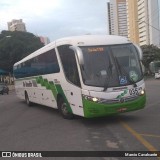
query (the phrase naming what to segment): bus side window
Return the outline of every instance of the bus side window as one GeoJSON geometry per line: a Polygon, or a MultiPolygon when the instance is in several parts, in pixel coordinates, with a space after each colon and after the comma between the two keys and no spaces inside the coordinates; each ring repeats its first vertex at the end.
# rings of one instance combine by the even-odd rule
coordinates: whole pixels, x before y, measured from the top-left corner
{"type": "Polygon", "coordinates": [[[62,45],[64,46],[59,46],[58,49],[61,60],[63,67],[66,78],[71,82],[77,86],[79,86],[80,88],[81,84],[80,86],[80,81],[79,77],[78,70],[76,62],[76,59],[74,51],[69,48],[69,45],[62,45]]]}

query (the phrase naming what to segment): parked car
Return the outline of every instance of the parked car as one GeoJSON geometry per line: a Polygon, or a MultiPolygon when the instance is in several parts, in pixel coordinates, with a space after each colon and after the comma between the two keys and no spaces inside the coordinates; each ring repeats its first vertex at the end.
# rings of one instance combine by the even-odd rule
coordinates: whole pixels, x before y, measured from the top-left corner
{"type": "Polygon", "coordinates": [[[155,73],[155,79],[160,79],[160,69],[159,71],[155,73]]]}
{"type": "Polygon", "coordinates": [[[9,94],[9,90],[8,86],[4,83],[0,83],[0,94],[2,94],[3,96],[4,93],[9,94]]]}

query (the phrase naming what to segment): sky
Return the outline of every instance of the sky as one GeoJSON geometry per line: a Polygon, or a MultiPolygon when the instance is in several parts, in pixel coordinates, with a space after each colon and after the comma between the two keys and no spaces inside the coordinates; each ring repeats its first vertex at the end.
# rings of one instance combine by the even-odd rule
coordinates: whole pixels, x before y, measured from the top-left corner
{"type": "Polygon", "coordinates": [[[0,0],[0,31],[4,30],[8,30],[7,22],[12,21],[12,19],[23,19],[23,21],[26,25],[27,32],[30,32],[36,35],[41,36],[46,36],[52,41],[61,38],[69,36],[83,35],[88,34],[108,34],[108,30],[107,7],[107,2],[110,0],[0,0]]]}

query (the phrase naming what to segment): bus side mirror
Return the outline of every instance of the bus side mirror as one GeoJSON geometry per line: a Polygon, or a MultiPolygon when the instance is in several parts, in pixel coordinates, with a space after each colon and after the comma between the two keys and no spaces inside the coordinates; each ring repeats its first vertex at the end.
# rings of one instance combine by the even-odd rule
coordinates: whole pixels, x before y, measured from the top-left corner
{"type": "Polygon", "coordinates": [[[70,46],[69,48],[73,50],[77,55],[78,59],[80,65],[84,65],[84,61],[83,54],[80,48],[75,46],[70,46]]]}
{"type": "Polygon", "coordinates": [[[141,48],[136,44],[133,45],[136,47],[136,48],[138,52],[140,60],[142,61],[143,59],[143,53],[141,48]]]}

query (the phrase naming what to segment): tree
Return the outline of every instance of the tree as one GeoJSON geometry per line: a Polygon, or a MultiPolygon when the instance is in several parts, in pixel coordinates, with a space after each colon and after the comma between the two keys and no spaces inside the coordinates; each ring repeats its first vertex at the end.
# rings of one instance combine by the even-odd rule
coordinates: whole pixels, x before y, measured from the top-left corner
{"type": "Polygon", "coordinates": [[[146,69],[149,70],[149,66],[150,62],[158,60],[160,60],[160,50],[157,46],[151,45],[145,45],[141,46],[141,48],[143,52],[143,63],[146,69]]]}
{"type": "Polygon", "coordinates": [[[2,31],[0,35],[0,68],[5,70],[9,72],[12,72],[12,70],[14,63],[15,63],[33,52],[38,49],[42,47],[43,47],[43,45],[40,41],[40,39],[33,34],[28,32],[12,31],[14,32],[8,31],[2,31]]]}

